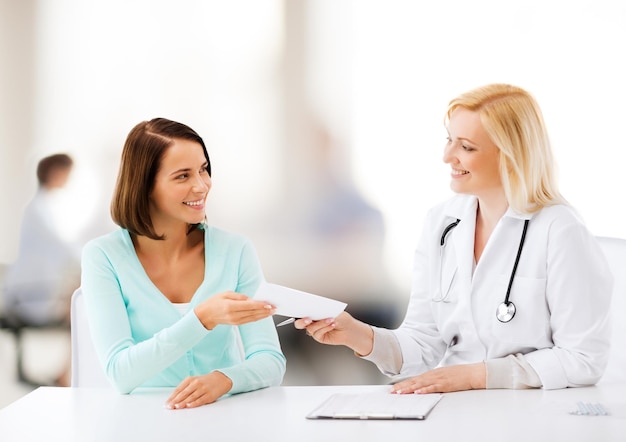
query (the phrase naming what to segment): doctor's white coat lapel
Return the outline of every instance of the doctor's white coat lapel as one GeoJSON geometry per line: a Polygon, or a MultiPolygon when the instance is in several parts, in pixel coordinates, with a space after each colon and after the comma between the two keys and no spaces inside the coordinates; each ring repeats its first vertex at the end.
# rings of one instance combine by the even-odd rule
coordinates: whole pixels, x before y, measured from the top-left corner
{"type": "Polygon", "coordinates": [[[474,237],[477,202],[477,198],[455,199],[446,211],[446,215],[452,218],[461,220],[456,228],[454,234],[450,235],[450,246],[454,249],[456,257],[457,275],[460,293],[469,293],[471,290],[472,274],[474,259],[474,237]]]}
{"type": "Polygon", "coordinates": [[[482,358],[485,354],[473,354],[478,349],[484,348],[479,340],[474,318],[472,312],[472,275],[474,260],[474,239],[477,199],[473,197],[458,197],[450,201],[444,212],[445,223],[450,219],[460,219],[459,223],[447,240],[446,261],[442,264],[447,269],[456,266],[456,279],[451,290],[450,297],[452,304],[446,305],[439,303],[434,303],[435,315],[439,320],[440,333],[448,346],[448,350],[442,362],[445,365],[454,364],[469,358],[482,358]],[[455,261],[450,263],[449,259],[455,261]]]}

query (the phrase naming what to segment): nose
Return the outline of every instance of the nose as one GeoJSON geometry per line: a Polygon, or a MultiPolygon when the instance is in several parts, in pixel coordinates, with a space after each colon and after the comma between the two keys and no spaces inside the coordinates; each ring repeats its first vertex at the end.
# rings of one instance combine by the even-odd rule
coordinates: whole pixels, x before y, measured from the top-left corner
{"type": "Polygon", "coordinates": [[[444,163],[448,164],[453,162],[454,160],[454,144],[452,141],[448,141],[444,147],[443,158],[442,158],[444,163]]]}
{"type": "Polygon", "coordinates": [[[200,193],[204,192],[208,192],[211,186],[211,182],[209,177],[206,176],[201,174],[197,174],[195,180],[193,184],[193,191],[196,192],[200,193]]]}

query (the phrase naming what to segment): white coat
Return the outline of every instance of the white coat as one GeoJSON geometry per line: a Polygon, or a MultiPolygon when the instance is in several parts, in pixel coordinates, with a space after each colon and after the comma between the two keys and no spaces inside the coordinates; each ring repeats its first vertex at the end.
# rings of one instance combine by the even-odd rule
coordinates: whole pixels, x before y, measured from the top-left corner
{"type": "Polygon", "coordinates": [[[400,375],[411,376],[439,365],[450,365],[502,358],[512,354],[522,354],[537,374],[546,389],[560,388],[594,384],[601,376],[608,361],[610,332],[609,311],[613,281],[607,262],[595,239],[570,207],[562,205],[548,207],[532,215],[517,215],[510,208],[495,227],[474,270],[474,239],[477,199],[471,196],[459,195],[429,211],[415,255],[411,297],[404,322],[395,332],[402,350],[403,363],[400,375]],[[496,319],[496,309],[504,300],[526,218],[530,219],[527,234],[509,299],[517,308],[514,318],[506,324],[496,319]],[[444,228],[457,219],[461,222],[447,235],[443,252],[440,242],[444,228]]]}

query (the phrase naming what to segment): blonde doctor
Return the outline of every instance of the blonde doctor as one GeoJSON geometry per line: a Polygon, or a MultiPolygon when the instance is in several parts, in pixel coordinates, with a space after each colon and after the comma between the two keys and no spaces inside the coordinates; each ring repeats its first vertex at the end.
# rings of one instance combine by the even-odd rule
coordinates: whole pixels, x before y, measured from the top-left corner
{"type": "Polygon", "coordinates": [[[383,373],[394,378],[393,393],[428,393],[490,388],[538,388],[553,389],[591,385],[600,380],[607,362],[609,349],[609,310],[612,279],[607,263],[594,238],[558,191],[550,146],[541,111],[533,97],[523,89],[506,84],[492,84],[466,92],[450,102],[445,120],[448,136],[443,159],[450,167],[451,188],[458,195],[430,210],[415,255],[411,295],[405,319],[398,329],[390,330],[370,326],[344,312],[336,318],[318,321],[302,318],[294,324],[321,343],[348,346],[359,356],[376,364],[383,373]]]}

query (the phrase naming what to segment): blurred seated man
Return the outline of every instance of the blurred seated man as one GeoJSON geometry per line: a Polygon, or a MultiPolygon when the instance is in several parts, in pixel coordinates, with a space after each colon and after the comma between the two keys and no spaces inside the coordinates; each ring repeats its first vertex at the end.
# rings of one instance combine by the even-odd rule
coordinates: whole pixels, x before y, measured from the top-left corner
{"type": "Polygon", "coordinates": [[[63,191],[73,167],[73,160],[69,155],[61,153],[45,157],[38,163],[37,174],[39,185],[35,196],[26,207],[21,226],[18,255],[16,261],[8,268],[4,288],[6,316],[15,323],[36,326],[60,324],[69,324],[69,310],[71,293],[80,285],[80,250],[63,237],[61,226],[63,215],[58,213],[63,191]]]}

